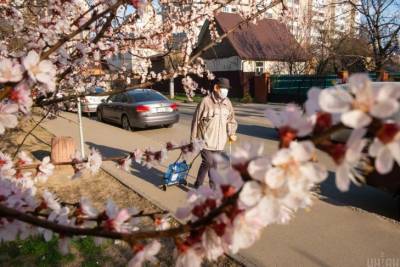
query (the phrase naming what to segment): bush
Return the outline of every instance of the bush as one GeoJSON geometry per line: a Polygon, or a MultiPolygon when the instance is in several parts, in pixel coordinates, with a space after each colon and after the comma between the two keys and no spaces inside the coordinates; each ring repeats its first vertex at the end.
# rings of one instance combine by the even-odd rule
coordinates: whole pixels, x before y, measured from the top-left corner
{"type": "Polygon", "coordinates": [[[251,96],[248,92],[245,92],[244,96],[240,100],[241,103],[251,103],[253,102],[253,98],[251,96]]]}

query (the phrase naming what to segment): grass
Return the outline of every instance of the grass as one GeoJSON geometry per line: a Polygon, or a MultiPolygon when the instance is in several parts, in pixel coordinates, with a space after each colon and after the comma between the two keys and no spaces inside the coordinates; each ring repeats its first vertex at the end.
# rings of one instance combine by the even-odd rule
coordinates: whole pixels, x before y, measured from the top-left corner
{"type": "MultiPolygon", "coordinates": [[[[173,100],[178,101],[184,102],[188,102],[188,99],[186,95],[184,94],[175,94],[175,96],[173,100]]],[[[202,99],[203,97],[202,95],[198,95],[196,94],[193,99],[195,103],[199,103],[202,99]]]]}
{"type": "Polygon", "coordinates": [[[97,246],[92,238],[88,237],[80,239],[74,240],[71,242],[70,253],[66,255],[61,254],[58,249],[58,239],[54,237],[51,241],[47,242],[41,237],[36,237],[25,240],[21,240],[9,242],[5,242],[0,245],[0,266],[42,266],[40,267],[70,265],[79,260],[79,266],[91,267],[94,266],[102,266],[107,262],[111,261],[111,257],[105,255],[104,251],[110,243],[99,246],[97,246]]]}

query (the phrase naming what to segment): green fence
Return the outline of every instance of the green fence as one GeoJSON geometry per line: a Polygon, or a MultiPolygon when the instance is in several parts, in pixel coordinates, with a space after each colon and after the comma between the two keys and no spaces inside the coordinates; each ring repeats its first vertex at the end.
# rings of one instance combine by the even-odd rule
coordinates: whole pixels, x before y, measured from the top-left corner
{"type": "Polygon", "coordinates": [[[400,81],[400,72],[393,72],[389,73],[389,79],[393,81],[400,81]]]}
{"type": "Polygon", "coordinates": [[[338,75],[333,75],[317,76],[311,75],[275,75],[271,77],[271,92],[269,95],[268,100],[272,102],[290,102],[303,103],[306,99],[308,90],[313,87],[324,88],[330,87],[336,84],[338,80],[338,75]]]}
{"type": "MultiPolygon", "coordinates": [[[[271,92],[268,96],[268,102],[275,102],[290,103],[288,102],[303,103],[307,98],[307,93],[309,89],[313,87],[324,88],[330,87],[334,85],[339,81],[339,77],[334,74],[332,75],[319,76],[309,75],[275,75],[271,76],[271,92]]],[[[389,75],[389,81],[400,81],[400,72],[390,72],[389,75]]],[[[367,74],[372,81],[378,81],[379,77],[378,73],[372,72],[367,74]]]]}

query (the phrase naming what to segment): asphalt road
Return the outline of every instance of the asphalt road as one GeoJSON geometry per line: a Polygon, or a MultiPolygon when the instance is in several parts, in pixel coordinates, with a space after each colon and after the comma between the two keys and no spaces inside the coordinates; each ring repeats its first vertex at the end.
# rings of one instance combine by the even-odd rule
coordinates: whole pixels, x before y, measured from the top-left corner
{"type": "MultiPolygon", "coordinates": [[[[296,214],[293,220],[287,225],[271,226],[266,229],[258,242],[250,249],[242,251],[238,257],[247,265],[262,266],[367,266],[369,261],[382,258],[394,258],[400,260],[400,225],[396,219],[397,213],[396,201],[389,195],[373,188],[352,186],[348,193],[340,193],[335,187],[332,177],[320,186],[321,199],[316,199],[310,212],[302,211],[296,214]]],[[[185,142],[189,139],[191,117],[195,106],[184,104],[180,105],[181,121],[172,128],[156,128],[127,132],[117,126],[98,122],[93,118],[84,118],[84,133],[87,147],[91,146],[96,147],[106,156],[120,155],[130,149],[137,147],[151,147],[156,148],[168,141],[185,142]]],[[[165,193],[157,188],[161,183],[161,178],[166,166],[157,166],[150,170],[136,165],[130,174],[117,169],[112,163],[104,163],[104,169],[131,188],[163,208],[173,211],[185,203],[185,192],[188,188],[171,187],[165,193]]],[[[249,105],[235,107],[237,118],[239,123],[238,134],[239,140],[264,145],[266,153],[272,153],[276,148],[277,144],[275,131],[263,116],[264,105],[249,105]]],[[[46,121],[43,126],[55,134],[73,136],[78,142],[78,133],[75,113],[63,113],[64,118],[46,121]]],[[[188,181],[193,182],[199,163],[197,159],[188,181]]],[[[332,171],[332,164],[326,156],[321,153],[320,158],[332,171]]],[[[178,154],[172,154],[167,161],[174,161],[178,154]]]]}

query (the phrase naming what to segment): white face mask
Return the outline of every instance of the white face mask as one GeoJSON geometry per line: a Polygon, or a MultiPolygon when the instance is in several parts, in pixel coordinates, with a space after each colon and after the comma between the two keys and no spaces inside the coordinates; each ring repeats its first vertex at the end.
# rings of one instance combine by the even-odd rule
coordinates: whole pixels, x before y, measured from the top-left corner
{"type": "Polygon", "coordinates": [[[230,91],[226,88],[220,88],[220,90],[219,95],[221,99],[225,99],[228,95],[228,91],[230,91]]]}

